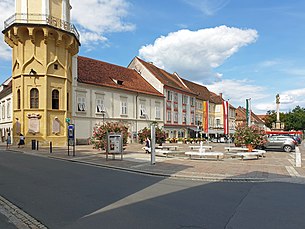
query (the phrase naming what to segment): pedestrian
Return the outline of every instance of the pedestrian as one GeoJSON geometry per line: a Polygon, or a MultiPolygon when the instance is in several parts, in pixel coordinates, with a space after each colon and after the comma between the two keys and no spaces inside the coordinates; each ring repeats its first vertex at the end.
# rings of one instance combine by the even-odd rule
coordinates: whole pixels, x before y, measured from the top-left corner
{"type": "Polygon", "coordinates": [[[21,145],[22,146],[26,143],[24,141],[25,137],[20,133],[19,144],[18,142],[18,147],[19,149],[21,145]]]}
{"type": "Polygon", "coordinates": [[[10,133],[8,133],[6,141],[6,149],[10,149],[9,148],[11,144],[11,138],[10,133]]]}
{"type": "Polygon", "coordinates": [[[151,151],[151,143],[149,138],[147,136],[145,143],[145,147],[146,153],[150,153],[151,151]]]}

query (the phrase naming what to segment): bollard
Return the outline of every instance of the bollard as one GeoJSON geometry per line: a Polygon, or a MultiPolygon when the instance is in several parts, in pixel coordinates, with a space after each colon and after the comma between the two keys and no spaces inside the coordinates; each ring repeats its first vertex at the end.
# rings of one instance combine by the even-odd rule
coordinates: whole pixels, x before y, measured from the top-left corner
{"type": "Polygon", "coordinates": [[[36,149],[38,152],[39,148],[39,141],[37,139],[37,145],[36,149]]]}
{"type": "Polygon", "coordinates": [[[52,153],[52,140],[50,143],[50,153],[52,153]]]}
{"type": "Polygon", "coordinates": [[[32,150],[35,150],[36,148],[36,140],[32,140],[32,150]]]}
{"type": "Polygon", "coordinates": [[[301,167],[301,162],[302,158],[301,160],[301,155],[299,147],[296,147],[295,150],[296,154],[295,159],[295,166],[297,167],[301,167]]]}

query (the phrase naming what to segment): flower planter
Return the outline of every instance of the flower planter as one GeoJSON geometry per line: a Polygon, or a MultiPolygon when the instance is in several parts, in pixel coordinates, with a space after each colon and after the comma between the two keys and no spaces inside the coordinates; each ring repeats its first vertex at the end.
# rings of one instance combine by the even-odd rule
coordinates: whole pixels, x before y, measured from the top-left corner
{"type": "Polygon", "coordinates": [[[253,145],[251,144],[247,144],[246,147],[248,148],[248,152],[252,152],[253,150],[253,145]]]}

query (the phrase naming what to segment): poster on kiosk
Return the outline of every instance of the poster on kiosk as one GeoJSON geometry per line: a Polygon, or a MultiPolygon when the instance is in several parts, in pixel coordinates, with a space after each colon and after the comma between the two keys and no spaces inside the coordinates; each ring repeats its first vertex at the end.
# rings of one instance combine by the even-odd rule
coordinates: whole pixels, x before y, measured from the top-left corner
{"type": "Polygon", "coordinates": [[[115,159],[115,154],[121,154],[121,161],[123,158],[123,139],[121,133],[117,134],[118,133],[112,134],[111,133],[107,135],[107,146],[106,155],[106,159],[108,159],[108,154],[112,154],[113,155],[113,159],[115,159]]]}

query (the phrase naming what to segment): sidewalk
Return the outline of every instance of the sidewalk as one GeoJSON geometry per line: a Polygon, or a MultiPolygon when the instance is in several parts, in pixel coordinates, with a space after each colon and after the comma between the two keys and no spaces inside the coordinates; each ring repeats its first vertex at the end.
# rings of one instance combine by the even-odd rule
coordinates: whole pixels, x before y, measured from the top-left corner
{"type": "MultiPolygon", "coordinates": [[[[88,145],[84,146],[76,146],[75,158],[72,155],[72,147],[70,147],[70,156],[68,156],[67,147],[53,147],[53,153],[48,152],[50,148],[42,147],[38,150],[32,150],[28,147],[22,148],[17,148],[17,146],[12,146],[9,150],[27,154],[82,163],[127,171],[167,177],[190,179],[213,180],[248,181],[255,182],[285,180],[290,180],[305,181],[305,151],[303,145],[299,146],[302,153],[302,167],[298,168],[294,166],[295,162],[294,153],[276,152],[267,152],[265,158],[244,160],[243,161],[237,158],[228,158],[218,161],[211,159],[205,159],[191,160],[184,156],[167,158],[156,156],[156,165],[151,165],[150,160],[151,154],[145,154],[141,148],[144,145],[136,144],[129,144],[124,152],[123,160],[121,161],[119,155],[113,160],[111,155],[107,161],[103,151],[97,150],[88,145]]],[[[222,144],[213,144],[213,151],[222,151],[226,145],[222,144]]],[[[179,147],[187,149],[189,145],[182,145],[179,147]]]]}

